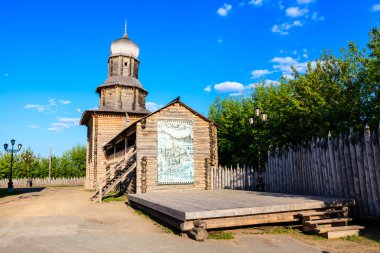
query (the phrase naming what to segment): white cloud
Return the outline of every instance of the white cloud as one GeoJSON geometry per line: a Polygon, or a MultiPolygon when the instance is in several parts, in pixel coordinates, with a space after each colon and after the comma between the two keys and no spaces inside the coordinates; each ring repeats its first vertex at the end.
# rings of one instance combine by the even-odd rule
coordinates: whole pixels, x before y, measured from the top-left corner
{"type": "Polygon", "coordinates": [[[60,117],[62,118],[58,118],[59,121],[65,123],[73,125],[79,125],[80,118],[66,118],[60,117]]]}
{"type": "Polygon", "coordinates": [[[251,73],[251,78],[261,78],[259,77],[264,76],[268,74],[271,74],[272,72],[266,69],[262,70],[253,70],[251,73]]]}
{"type": "Polygon", "coordinates": [[[233,7],[229,4],[225,3],[223,6],[218,9],[216,13],[220,16],[227,16],[229,12],[232,8],[233,7]]]}
{"type": "Polygon", "coordinates": [[[243,90],[242,92],[238,92],[229,94],[229,96],[239,96],[243,95],[243,90]]]}
{"type": "Polygon", "coordinates": [[[267,79],[263,82],[265,82],[265,85],[272,85],[270,84],[274,85],[278,85],[281,83],[279,82],[280,81],[267,79]]]}
{"type": "Polygon", "coordinates": [[[60,103],[64,105],[69,104],[72,102],[69,100],[60,100],[60,103]]]}
{"type": "MultiPolygon", "coordinates": [[[[287,77],[289,80],[289,78],[293,72],[292,69],[292,65],[298,72],[302,73],[306,72],[307,68],[308,62],[301,62],[297,59],[287,56],[289,57],[274,57],[270,62],[274,63],[273,68],[278,70],[282,72],[283,76],[287,77]]],[[[312,67],[314,67],[316,63],[312,61],[312,67]]]]}
{"type": "Polygon", "coordinates": [[[51,106],[56,106],[57,104],[55,99],[54,98],[50,98],[52,99],[49,99],[48,103],[50,107],[51,106]]]}
{"type": "Polygon", "coordinates": [[[300,4],[309,4],[315,1],[313,0],[297,0],[297,3],[300,4]]]}
{"type": "Polygon", "coordinates": [[[214,89],[219,92],[224,93],[232,93],[236,95],[236,94],[244,91],[244,87],[243,84],[236,82],[226,81],[228,82],[225,82],[217,84],[214,85],[214,89]]]}
{"type": "Polygon", "coordinates": [[[282,35],[286,35],[290,32],[287,31],[289,30],[293,27],[297,26],[299,27],[304,25],[298,20],[297,20],[292,23],[284,23],[279,25],[275,24],[272,28],[272,32],[275,33],[280,33],[282,35]]]}
{"type": "Polygon", "coordinates": [[[380,4],[375,4],[373,5],[371,11],[372,9],[372,12],[380,11],[380,4]]]}
{"type": "Polygon", "coordinates": [[[204,90],[204,91],[208,93],[211,92],[211,85],[209,85],[205,87],[204,90]]]}
{"type": "Polygon", "coordinates": [[[28,128],[39,129],[40,129],[40,127],[36,125],[27,125],[28,128]]]}
{"type": "Polygon", "coordinates": [[[285,7],[283,4],[283,1],[280,0],[279,3],[279,7],[282,11],[285,7]]]}
{"type": "Polygon", "coordinates": [[[247,4],[257,6],[262,6],[263,2],[263,0],[252,0],[247,4]]]}
{"type": "Polygon", "coordinates": [[[286,78],[284,79],[293,80],[294,78],[294,76],[290,74],[284,74],[282,77],[286,78]]]}
{"type": "Polygon", "coordinates": [[[71,127],[79,125],[80,118],[66,118],[60,117],[59,119],[58,117],[58,122],[55,122],[50,125],[53,126],[47,129],[47,130],[53,132],[63,132],[64,129],[67,129],[71,127]]]}
{"type": "Polygon", "coordinates": [[[152,111],[156,111],[162,107],[164,106],[162,105],[160,105],[156,103],[152,102],[146,102],[146,107],[149,111],[154,112],[152,111]]]}
{"type": "Polygon", "coordinates": [[[290,7],[286,9],[286,15],[290,17],[295,18],[303,16],[309,12],[309,9],[301,9],[298,7],[290,7]]]}
{"type": "Polygon", "coordinates": [[[26,104],[24,108],[26,109],[35,110],[39,112],[42,112],[46,110],[47,108],[47,107],[42,105],[36,104],[26,104]]]}
{"type": "Polygon", "coordinates": [[[319,16],[318,12],[313,12],[312,16],[311,17],[312,20],[319,21],[323,21],[324,19],[324,17],[319,16]]]}

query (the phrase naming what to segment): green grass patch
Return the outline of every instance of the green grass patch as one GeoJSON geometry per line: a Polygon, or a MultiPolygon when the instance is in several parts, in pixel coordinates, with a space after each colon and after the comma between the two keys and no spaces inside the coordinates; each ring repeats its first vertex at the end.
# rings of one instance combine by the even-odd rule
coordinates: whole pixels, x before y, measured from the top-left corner
{"type": "Polygon", "coordinates": [[[223,240],[227,240],[234,239],[233,233],[232,232],[220,231],[210,231],[208,235],[208,239],[223,240]]]}
{"type": "Polygon", "coordinates": [[[111,195],[113,196],[108,196],[103,198],[102,201],[103,202],[107,203],[110,202],[126,202],[127,200],[126,196],[124,195],[119,196],[117,195],[111,195]]]}
{"type": "Polygon", "coordinates": [[[102,198],[102,202],[108,203],[109,202],[127,202],[127,198],[126,195],[123,194],[115,191],[112,192],[111,191],[109,196],[106,196],[102,198]]]}
{"type": "Polygon", "coordinates": [[[276,227],[271,227],[266,230],[265,231],[266,234],[294,234],[298,232],[296,231],[291,227],[286,227],[278,226],[274,226],[276,227]]]}
{"type": "Polygon", "coordinates": [[[353,242],[358,243],[362,242],[363,239],[360,237],[356,235],[350,235],[352,236],[348,236],[341,238],[342,240],[349,241],[353,242]]]}
{"type": "Polygon", "coordinates": [[[301,230],[292,228],[293,227],[278,226],[274,226],[272,227],[265,227],[264,230],[264,234],[275,234],[288,235],[308,240],[315,240],[320,241],[327,240],[326,238],[313,234],[304,234],[301,230]]]}

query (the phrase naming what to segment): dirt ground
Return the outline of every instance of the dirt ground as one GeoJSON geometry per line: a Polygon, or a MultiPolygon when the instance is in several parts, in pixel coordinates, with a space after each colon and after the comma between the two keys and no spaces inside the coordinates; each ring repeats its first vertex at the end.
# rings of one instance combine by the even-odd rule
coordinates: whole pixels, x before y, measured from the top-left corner
{"type": "Polygon", "coordinates": [[[178,236],[145,216],[140,214],[123,202],[93,203],[89,200],[91,193],[79,187],[69,187],[65,188],[49,188],[37,190],[33,192],[0,198],[0,252],[102,252],[110,250],[114,252],[251,252],[359,252],[380,252],[380,244],[367,239],[358,241],[354,240],[325,240],[308,237],[289,229],[272,229],[268,227],[241,229],[228,231],[235,237],[229,240],[221,240],[209,239],[202,243],[178,236]]]}

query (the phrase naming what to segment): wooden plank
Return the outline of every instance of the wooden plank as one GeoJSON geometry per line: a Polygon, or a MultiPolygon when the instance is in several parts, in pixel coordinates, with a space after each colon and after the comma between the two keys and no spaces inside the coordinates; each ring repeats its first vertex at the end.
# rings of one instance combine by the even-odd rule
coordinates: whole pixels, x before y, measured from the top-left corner
{"type": "Polygon", "coordinates": [[[355,149],[356,159],[359,177],[361,190],[361,194],[363,202],[363,204],[365,208],[363,208],[363,214],[365,215],[369,215],[369,211],[371,207],[370,204],[367,192],[366,179],[364,168],[363,154],[362,149],[362,144],[360,140],[359,135],[355,135],[355,149]]]}
{"type": "Polygon", "coordinates": [[[364,212],[366,204],[366,201],[363,201],[362,191],[361,190],[362,186],[359,178],[358,166],[357,159],[355,151],[355,138],[353,130],[351,127],[350,132],[350,133],[348,137],[348,147],[350,155],[351,162],[352,176],[352,181],[354,193],[354,195],[357,201],[357,205],[355,206],[356,214],[359,214],[364,212]]]}
{"type": "MultiPolygon", "coordinates": [[[[371,137],[372,148],[373,152],[375,169],[376,179],[376,183],[378,187],[378,196],[380,199],[380,143],[378,142],[378,138],[376,133],[374,130],[371,137]]],[[[380,214],[380,209],[378,210],[377,211],[377,215],[379,218],[380,214]]]]}
{"type": "Polygon", "coordinates": [[[341,176],[341,181],[342,185],[341,189],[343,190],[345,199],[350,197],[348,178],[347,175],[347,166],[345,163],[346,161],[344,155],[344,143],[343,136],[344,135],[340,134],[338,142],[339,158],[339,169],[341,176]]]}
{"type": "Polygon", "coordinates": [[[328,239],[333,239],[340,238],[348,236],[358,236],[359,234],[358,230],[350,230],[346,231],[333,231],[320,234],[320,236],[321,236],[328,239]]]}
{"type": "Polygon", "coordinates": [[[315,231],[319,233],[323,233],[331,231],[339,231],[356,230],[360,230],[366,228],[363,226],[356,226],[352,225],[354,226],[346,226],[338,227],[322,228],[316,228],[315,231]]]}
{"type": "Polygon", "coordinates": [[[347,136],[346,135],[342,141],[343,143],[343,154],[345,162],[345,168],[347,179],[348,189],[349,193],[348,197],[351,198],[355,198],[355,193],[353,176],[353,172],[352,165],[350,157],[350,154],[349,141],[347,136]]]}
{"type": "Polygon", "coordinates": [[[336,182],[336,187],[337,193],[335,197],[344,197],[344,193],[342,179],[342,169],[340,164],[339,149],[339,139],[337,139],[332,141],[333,145],[333,152],[335,164],[334,168],[335,170],[334,171],[336,182]]]}
{"type": "Polygon", "coordinates": [[[343,210],[331,210],[329,211],[321,211],[305,212],[301,212],[300,211],[299,216],[303,217],[310,216],[320,216],[328,214],[332,215],[331,214],[343,213],[345,211],[343,210]]]}
{"type": "MultiPolygon", "coordinates": [[[[157,211],[149,208],[143,205],[133,202],[131,202],[131,206],[136,209],[140,210],[156,218],[170,226],[179,230],[184,231],[183,228],[183,222],[174,218],[157,211]]],[[[192,227],[187,229],[188,230],[192,229],[194,226],[192,222],[191,223],[192,227]]],[[[190,227],[189,224],[188,227],[190,227]]]]}
{"type": "Polygon", "coordinates": [[[352,221],[352,218],[335,218],[333,219],[324,219],[320,220],[306,221],[303,223],[306,225],[323,224],[340,223],[345,222],[352,221]]]}
{"type": "Polygon", "coordinates": [[[299,220],[296,216],[296,212],[285,212],[287,213],[264,214],[253,215],[243,216],[229,217],[209,219],[204,219],[207,225],[208,230],[209,229],[223,228],[230,227],[236,227],[253,225],[262,224],[274,223],[295,222],[299,220]]]}
{"type": "Polygon", "coordinates": [[[373,153],[371,139],[371,134],[369,128],[367,124],[365,131],[364,132],[364,139],[366,154],[365,160],[367,161],[369,181],[367,184],[368,185],[371,192],[374,210],[372,211],[372,215],[377,216],[379,215],[380,207],[380,202],[379,193],[380,185],[377,185],[376,178],[376,171],[375,164],[373,158],[374,158],[373,153]]]}
{"type": "Polygon", "coordinates": [[[371,188],[371,182],[369,170],[368,163],[366,155],[366,148],[365,139],[361,146],[362,152],[363,166],[362,170],[363,169],[365,177],[365,183],[367,195],[369,209],[368,210],[369,215],[375,216],[375,211],[374,197],[372,196],[373,192],[371,188]]]}

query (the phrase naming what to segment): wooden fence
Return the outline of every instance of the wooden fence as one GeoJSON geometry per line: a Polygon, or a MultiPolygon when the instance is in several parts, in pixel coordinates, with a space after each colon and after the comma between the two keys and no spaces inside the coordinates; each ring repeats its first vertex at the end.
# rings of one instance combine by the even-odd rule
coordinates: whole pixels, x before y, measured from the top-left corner
{"type": "Polygon", "coordinates": [[[211,172],[212,184],[212,189],[232,189],[253,190],[257,190],[256,185],[258,181],[258,174],[253,167],[249,166],[238,166],[236,167],[220,167],[218,168],[214,167],[211,172]]]}
{"type": "Polygon", "coordinates": [[[348,135],[342,135],[338,138],[317,139],[307,144],[281,148],[269,153],[265,171],[261,173],[254,173],[252,168],[246,166],[236,168],[220,167],[212,171],[212,183],[213,189],[229,188],[234,189],[256,189],[259,176],[263,177],[265,191],[272,192],[342,198],[351,198],[356,200],[356,205],[352,210],[353,214],[359,216],[371,216],[380,217],[380,137],[377,131],[371,131],[367,126],[362,135],[352,132],[348,135]]]}
{"type": "MultiPolygon", "coordinates": [[[[37,187],[58,186],[80,186],[84,185],[84,182],[85,178],[54,178],[50,179],[46,178],[34,178],[36,179],[32,179],[33,187],[37,187]]],[[[28,179],[26,178],[22,178],[24,179],[13,179],[14,188],[23,188],[28,187],[27,183],[28,179]]],[[[1,179],[0,182],[0,188],[7,188],[8,183],[9,179],[1,179]]]]}

